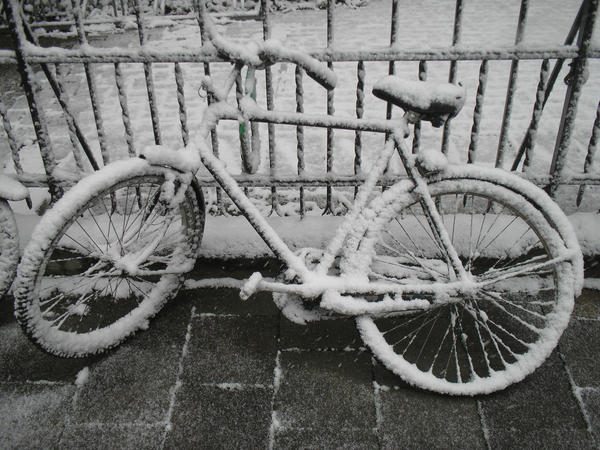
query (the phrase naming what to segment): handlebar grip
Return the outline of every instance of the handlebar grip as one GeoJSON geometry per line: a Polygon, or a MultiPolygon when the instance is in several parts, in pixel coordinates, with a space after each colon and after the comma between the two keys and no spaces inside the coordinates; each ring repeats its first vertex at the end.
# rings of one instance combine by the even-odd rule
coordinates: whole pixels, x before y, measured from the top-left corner
{"type": "Polygon", "coordinates": [[[322,86],[329,90],[334,89],[337,83],[337,77],[335,73],[330,69],[322,63],[316,60],[312,60],[310,64],[303,64],[299,63],[300,66],[303,67],[307,74],[308,75],[322,86]],[[315,65],[313,61],[316,63],[315,65]]]}
{"type": "Polygon", "coordinates": [[[277,41],[272,40],[268,40],[263,43],[262,48],[263,58],[278,61],[286,61],[294,63],[303,68],[310,77],[327,89],[334,89],[337,83],[337,77],[334,71],[329,68],[322,62],[304,52],[288,49],[284,47],[277,41]]]}

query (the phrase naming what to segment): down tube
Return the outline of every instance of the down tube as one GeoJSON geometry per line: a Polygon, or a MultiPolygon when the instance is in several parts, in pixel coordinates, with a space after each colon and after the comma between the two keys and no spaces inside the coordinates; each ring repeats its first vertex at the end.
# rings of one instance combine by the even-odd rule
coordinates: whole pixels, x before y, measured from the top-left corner
{"type": "Polygon", "coordinates": [[[295,255],[269,224],[256,207],[248,198],[230,174],[229,174],[220,160],[214,156],[203,140],[199,140],[198,145],[202,162],[252,226],[271,250],[304,280],[306,280],[310,272],[302,260],[302,259],[295,255]]]}

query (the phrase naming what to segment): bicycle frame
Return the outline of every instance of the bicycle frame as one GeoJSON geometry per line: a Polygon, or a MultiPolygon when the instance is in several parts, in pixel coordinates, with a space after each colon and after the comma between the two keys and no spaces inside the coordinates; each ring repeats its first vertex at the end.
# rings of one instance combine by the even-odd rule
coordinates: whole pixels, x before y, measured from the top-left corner
{"type": "MultiPolygon", "coordinates": [[[[210,82],[205,83],[208,92],[216,101],[208,106],[195,142],[199,150],[201,161],[275,255],[286,263],[301,283],[290,288],[289,284],[263,281],[258,275],[251,278],[243,291],[245,297],[257,290],[264,290],[295,293],[305,297],[314,297],[323,293],[324,288],[317,288],[326,280],[325,286],[340,293],[356,294],[377,293],[423,293],[424,285],[412,285],[392,286],[386,283],[351,282],[327,275],[346,239],[353,223],[366,205],[370,195],[386,168],[396,149],[409,177],[414,184],[424,211],[437,240],[446,253],[446,257],[455,272],[456,283],[451,286],[447,283],[433,286],[433,291],[441,289],[445,291],[470,287],[469,278],[458,256],[442,223],[434,202],[428,192],[426,181],[419,172],[404,140],[408,133],[408,123],[405,117],[394,120],[370,120],[263,110],[247,93],[239,100],[236,108],[225,101],[235,82],[240,77],[244,64],[236,63],[229,75],[222,91],[217,90],[210,82]],[[236,120],[241,123],[258,122],[292,125],[367,131],[385,133],[388,137],[384,146],[366,180],[360,187],[352,209],[328,245],[319,264],[312,271],[299,256],[295,254],[275,232],[253,203],[248,198],[232,176],[228,173],[223,164],[212,152],[207,143],[210,132],[220,120],[236,120]]],[[[254,80],[253,72],[247,74],[246,79],[254,80]]],[[[254,67],[248,67],[247,71],[254,71],[254,67]]]]}

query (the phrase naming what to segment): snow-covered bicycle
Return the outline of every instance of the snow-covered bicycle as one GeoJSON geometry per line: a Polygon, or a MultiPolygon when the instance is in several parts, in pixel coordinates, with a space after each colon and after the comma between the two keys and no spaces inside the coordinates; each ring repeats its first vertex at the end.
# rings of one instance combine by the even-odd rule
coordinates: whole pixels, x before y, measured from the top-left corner
{"type": "Polygon", "coordinates": [[[28,336],[40,347],[59,356],[83,356],[113,347],[140,328],[175,294],[198,256],[205,218],[204,198],[194,174],[203,164],[277,257],[288,267],[279,279],[266,279],[256,272],[245,283],[240,295],[246,299],[258,290],[270,291],[285,315],[295,321],[317,320],[335,316],[354,317],[364,342],[383,364],[411,384],[438,392],[471,395],[496,391],[524,378],[548,357],[568,323],[574,299],[582,284],[582,257],[574,232],[560,208],[539,188],[520,178],[497,169],[449,164],[440,153],[423,151],[413,156],[405,143],[410,122],[427,119],[437,126],[458,113],[464,102],[465,90],[457,85],[404,81],[391,75],[375,83],[373,94],[406,110],[404,117],[393,120],[371,120],[264,110],[254,102],[255,71],[275,62],[287,61],[301,66],[308,75],[330,90],[336,85],[335,73],[309,56],[270,40],[239,47],[220,36],[202,10],[210,39],[221,57],[233,62],[231,73],[220,88],[206,77],[202,85],[214,101],[208,107],[193,144],[177,151],[159,147],[146,148],[138,158],[115,162],[79,182],[45,214],[24,253],[15,286],[16,316],[28,336]],[[344,221],[325,250],[291,251],[208,147],[207,138],[218,122],[225,119],[239,121],[246,149],[253,149],[253,122],[376,131],[387,136],[386,142],[344,221]],[[394,152],[398,153],[408,176],[382,190],[377,187],[394,152]],[[234,106],[226,100],[243,73],[245,93],[234,106]]]}

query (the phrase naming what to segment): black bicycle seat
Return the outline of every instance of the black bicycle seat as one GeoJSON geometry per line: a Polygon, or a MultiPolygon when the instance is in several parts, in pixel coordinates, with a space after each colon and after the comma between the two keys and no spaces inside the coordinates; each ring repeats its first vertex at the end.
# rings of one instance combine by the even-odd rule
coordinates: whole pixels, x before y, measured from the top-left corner
{"type": "Polygon", "coordinates": [[[418,113],[418,120],[427,120],[437,127],[441,126],[450,118],[456,116],[463,106],[466,98],[466,90],[461,84],[441,83],[426,81],[419,81],[405,80],[395,76],[391,75],[378,80],[375,84],[372,91],[375,96],[398,106],[408,112],[418,113]]]}

